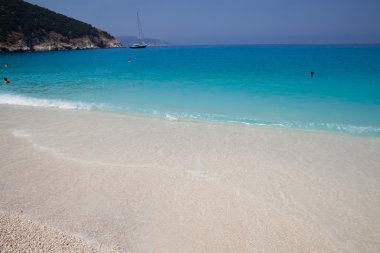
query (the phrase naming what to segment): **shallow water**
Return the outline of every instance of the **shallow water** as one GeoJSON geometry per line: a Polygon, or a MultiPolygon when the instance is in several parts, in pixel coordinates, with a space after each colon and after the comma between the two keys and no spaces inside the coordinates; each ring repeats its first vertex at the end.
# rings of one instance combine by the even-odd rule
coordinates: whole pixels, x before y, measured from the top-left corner
{"type": "Polygon", "coordinates": [[[326,130],[366,135],[380,135],[380,46],[200,46],[188,47],[153,47],[141,50],[120,49],[10,54],[0,56],[1,64],[7,63],[10,67],[1,69],[3,75],[11,80],[11,85],[2,85],[0,89],[0,104],[14,104],[30,106],[55,107],[66,109],[97,110],[161,117],[171,120],[201,120],[275,126],[308,129],[326,130]],[[314,70],[315,76],[311,78],[309,72],[314,70]]]}

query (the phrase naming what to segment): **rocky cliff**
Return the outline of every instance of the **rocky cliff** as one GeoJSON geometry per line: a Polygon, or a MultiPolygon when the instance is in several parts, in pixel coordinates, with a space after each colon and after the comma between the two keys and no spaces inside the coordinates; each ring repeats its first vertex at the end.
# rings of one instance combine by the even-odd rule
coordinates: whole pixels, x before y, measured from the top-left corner
{"type": "Polygon", "coordinates": [[[35,5],[19,0],[0,0],[0,52],[31,51],[41,51],[62,50],[83,49],[106,48],[123,47],[118,41],[108,33],[83,22],[65,16],[35,5]]]}

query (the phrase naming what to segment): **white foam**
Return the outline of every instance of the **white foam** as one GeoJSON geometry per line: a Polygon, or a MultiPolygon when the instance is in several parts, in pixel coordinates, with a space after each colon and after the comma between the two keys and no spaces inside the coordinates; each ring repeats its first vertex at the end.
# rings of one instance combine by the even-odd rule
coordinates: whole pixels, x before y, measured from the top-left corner
{"type": "Polygon", "coordinates": [[[178,118],[170,114],[166,114],[165,116],[165,120],[166,119],[170,121],[177,121],[178,119],[178,118]]]}
{"type": "Polygon", "coordinates": [[[379,134],[380,132],[380,128],[376,126],[359,126],[346,124],[332,123],[316,123],[313,122],[309,123],[287,123],[286,126],[291,127],[301,128],[308,129],[321,129],[334,131],[343,132],[354,134],[379,134]]]}
{"type": "MultiPolygon", "coordinates": [[[[332,123],[300,122],[272,122],[252,119],[244,118],[230,118],[226,115],[208,114],[201,115],[199,114],[175,113],[169,112],[161,112],[154,109],[150,110],[144,109],[140,109],[136,111],[144,114],[162,117],[170,121],[177,121],[181,119],[202,120],[218,122],[236,123],[240,124],[256,126],[269,126],[291,128],[305,129],[324,130],[355,134],[372,135],[376,135],[380,134],[380,127],[376,126],[359,126],[346,124],[332,123]]],[[[71,101],[48,99],[42,99],[18,95],[4,94],[0,94],[0,104],[29,106],[36,107],[56,108],[70,110],[103,110],[112,111],[119,108],[110,105],[104,104],[88,103],[71,101]]],[[[128,108],[130,112],[135,110],[128,108]]]]}
{"type": "Polygon", "coordinates": [[[0,97],[0,104],[15,105],[29,106],[38,107],[55,108],[71,110],[85,110],[100,109],[104,107],[104,105],[100,104],[77,102],[72,102],[63,100],[45,99],[36,98],[17,95],[1,94],[0,97]]]}

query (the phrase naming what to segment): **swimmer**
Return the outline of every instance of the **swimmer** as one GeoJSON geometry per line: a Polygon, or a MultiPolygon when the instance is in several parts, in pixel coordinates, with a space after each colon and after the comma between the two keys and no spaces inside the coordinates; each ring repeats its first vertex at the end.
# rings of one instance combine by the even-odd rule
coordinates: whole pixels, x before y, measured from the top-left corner
{"type": "Polygon", "coordinates": [[[6,84],[10,84],[10,81],[6,78],[8,77],[4,77],[3,79],[3,83],[6,84]]]}
{"type": "Polygon", "coordinates": [[[314,75],[314,71],[311,71],[310,73],[310,77],[313,77],[314,75]]]}
{"type": "Polygon", "coordinates": [[[130,59],[128,59],[128,63],[131,63],[133,61],[130,59]]]}
{"type": "Polygon", "coordinates": [[[8,66],[8,64],[4,64],[4,68],[7,68],[8,66]]]}

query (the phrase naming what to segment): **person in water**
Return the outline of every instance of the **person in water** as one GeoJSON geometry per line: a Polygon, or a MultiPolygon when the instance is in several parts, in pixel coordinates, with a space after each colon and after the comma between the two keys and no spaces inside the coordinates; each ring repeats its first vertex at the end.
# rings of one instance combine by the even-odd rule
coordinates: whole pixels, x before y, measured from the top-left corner
{"type": "Polygon", "coordinates": [[[310,77],[313,77],[314,75],[314,71],[311,71],[310,73],[310,77]]]}
{"type": "Polygon", "coordinates": [[[3,79],[3,83],[6,84],[10,84],[10,82],[7,77],[4,77],[3,79]]]}

